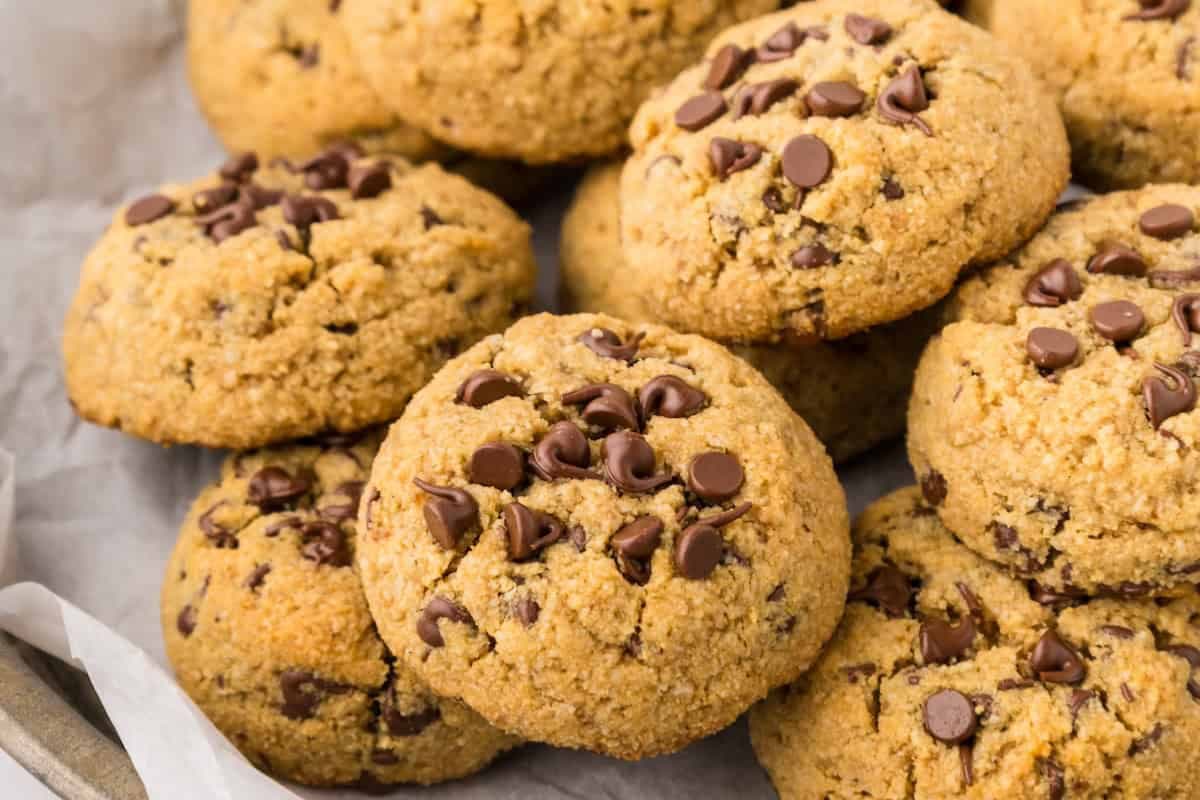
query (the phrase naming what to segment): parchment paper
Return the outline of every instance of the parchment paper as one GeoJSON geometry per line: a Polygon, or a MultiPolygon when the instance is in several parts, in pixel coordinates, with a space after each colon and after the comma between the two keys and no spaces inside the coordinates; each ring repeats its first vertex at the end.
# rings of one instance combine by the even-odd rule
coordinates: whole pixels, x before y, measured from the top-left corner
{"type": "MultiPolygon", "coordinates": [[[[66,400],[60,371],[59,331],[85,252],[108,223],[114,206],[167,182],[204,174],[223,156],[191,102],[182,65],[184,0],[0,0],[0,325],[0,491],[0,586],[23,581],[0,591],[0,627],[87,670],[153,799],[289,798],[297,795],[251,768],[176,688],[164,663],[156,602],[162,569],[186,508],[201,487],[216,476],[221,454],[186,448],[165,449],[77,421],[66,400]]],[[[583,753],[527,745],[477,777],[430,790],[400,789],[396,797],[479,798],[770,798],[774,795],[749,746],[744,721],[673,756],[629,764],[583,753]]],[[[910,479],[897,447],[859,462],[844,474],[855,513],[871,499],[910,479]]],[[[553,295],[559,217],[572,187],[560,186],[527,211],[536,224],[543,307],[553,295]]],[[[335,796],[339,793],[303,792],[301,796],[335,796]]]]}

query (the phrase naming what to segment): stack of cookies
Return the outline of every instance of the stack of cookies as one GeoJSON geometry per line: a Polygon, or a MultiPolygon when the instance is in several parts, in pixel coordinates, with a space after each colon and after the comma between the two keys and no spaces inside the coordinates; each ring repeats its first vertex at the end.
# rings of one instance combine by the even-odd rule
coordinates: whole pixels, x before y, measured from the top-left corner
{"type": "Polygon", "coordinates": [[[735,0],[592,3],[192,0],[189,48],[197,99],[232,154],[214,175],[144,196],[122,209],[86,261],[64,340],[69,393],[81,417],[154,441],[234,450],[186,518],[161,591],[164,639],[181,686],[250,761],[277,776],[309,785],[375,788],[465,777],[526,740],[635,760],[675,751],[750,712],[752,744],[782,798],[1190,798],[1200,769],[1200,500],[1200,421],[1195,380],[1200,376],[1200,188],[1200,164],[1186,116],[1200,98],[1191,52],[1200,16],[1187,0],[958,3],[978,28],[930,0],[735,0]],[[594,159],[562,224],[562,315],[528,315],[536,271],[527,224],[478,182],[512,198],[530,187],[529,169],[594,159]],[[852,528],[834,466],[905,432],[917,483],[876,502],[852,528]],[[1054,208],[1073,165],[1094,187],[1130,189],[1054,208]]]}

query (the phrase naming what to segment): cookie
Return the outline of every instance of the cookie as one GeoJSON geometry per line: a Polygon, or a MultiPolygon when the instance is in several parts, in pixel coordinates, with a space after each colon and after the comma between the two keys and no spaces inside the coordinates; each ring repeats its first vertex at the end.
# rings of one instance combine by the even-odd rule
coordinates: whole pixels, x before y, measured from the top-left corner
{"type": "Polygon", "coordinates": [[[666,323],[722,340],[772,343],[792,338],[835,339],[910,315],[947,295],[964,265],[996,259],[1029,236],[1043,223],[1068,178],[1068,148],[1056,108],[1025,65],[992,38],[927,0],[818,0],[732,28],[710,45],[708,60],[688,69],[641,108],[630,131],[634,150],[622,176],[623,239],[629,264],[647,277],[648,298],[666,323]]]}
{"type": "MultiPolygon", "coordinates": [[[[751,345],[727,344],[730,350],[760,371],[807,422],[828,449],[835,463],[845,461],[903,433],[909,392],[920,352],[937,324],[938,314],[927,310],[907,320],[880,327],[840,341],[751,345]]],[[[568,310],[604,313],[634,321],[655,321],[655,316],[637,284],[638,274],[627,269],[619,237],[619,164],[609,164],[593,168],[585,177],[563,222],[561,249],[563,304],[568,310]]]]}
{"type": "Polygon", "coordinates": [[[494,724],[525,738],[632,759],[670,752],[726,726],[769,689],[795,678],[809,665],[833,629],[842,607],[849,562],[848,524],[843,493],[820,443],[756,371],[709,340],[599,315],[526,318],[453,360],[417,395],[387,436],[364,496],[358,561],[371,608],[385,642],[438,693],[460,698],[494,724]]]}
{"type": "Polygon", "coordinates": [[[187,54],[190,80],[198,105],[225,146],[232,152],[255,150],[264,160],[274,157],[309,158],[333,143],[352,139],[371,152],[390,152],[416,161],[448,156],[450,150],[419,129],[406,124],[386,106],[362,76],[338,21],[339,5],[328,0],[194,0],[188,4],[187,54]]]}
{"type": "Polygon", "coordinates": [[[331,430],[351,431],[398,416],[406,401],[447,359],[511,322],[531,296],[535,270],[528,227],[497,199],[433,165],[414,168],[401,161],[359,157],[342,146],[306,162],[263,165],[251,154],[231,158],[219,173],[187,185],[171,185],[122,209],[86,260],[65,333],[66,378],[71,399],[83,418],[158,442],[248,448],[331,430]]]}
{"type": "Polygon", "coordinates": [[[1195,145],[1195,120],[1200,111],[1200,6],[1187,0],[1060,0],[1050,3],[1039,0],[967,0],[964,12],[1014,49],[1055,92],[1067,126],[1076,177],[1098,189],[1134,188],[1152,182],[1200,183],[1200,154],[1195,145]]]}
{"type": "Polygon", "coordinates": [[[616,2],[520,3],[513,0],[453,1],[431,5],[405,0],[343,0],[339,14],[362,69],[381,96],[405,120],[458,148],[485,156],[515,158],[531,163],[559,162],[611,154],[627,142],[626,129],[639,103],[656,87],[697,57],[711,38],[728,25],[777,9],[780,0],[658,0],[650,4],[625,0],[616,2]]]}
{"type": "Polygon", "coordinates": [[[517,742],[456,701],[438,698],[410,671],[392,657],[376,633],[353,565],[358,500],[383,432],[373,432],[357,437],[340,437],[231,456],[222,467],[221,479],[205,489],[193,504],[168,565],[162,591],[162,625],[167,654],[182,687],[210,719],[255,765],[287,780],[315,786],[357,785],[365,788],[396,783],[433,783],[472,774],[517,742]]]}
{"type": "Polygon", "coordinates": [[[939,523],[914,486],[877,501],[854,525],[854,578],[845,617],[826,652],[803,681],[774,693],[750,713],[752,745],[783,800],[847,800],[851,798],[1039,798],[1094,800],[1113,797],[1181,800],[1195,796],[1195,776],[1200,768],[1200,633],[1194,624],[1200,605],[1195,593],[1173,601],[1107,599],[1047,605],[1037,591],[970,551],[939,523]]]}
{"type": "Polygon", "coordinates": [[[944,523],[976,551],[1060,592],[1136,595],[1200,580],[1200,499],[1193,490],[1200,465],[1200,412],[1195,411],[1195,377],[1200,374],[1200,283],[1195,216],[1200,207],[1200,189],[1180,186],[1161,186],[1096,198],[1056,215],[1041,234],[1009,258],[967,281],[948,307],[957,319],[929,344],[918,371],[909,418],[909,455],[944,523]]]}

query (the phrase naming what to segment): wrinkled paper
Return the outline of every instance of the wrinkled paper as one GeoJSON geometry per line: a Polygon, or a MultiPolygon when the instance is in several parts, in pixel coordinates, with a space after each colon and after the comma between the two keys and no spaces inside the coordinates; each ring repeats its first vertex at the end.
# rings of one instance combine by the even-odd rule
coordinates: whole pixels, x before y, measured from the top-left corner
{"type": "MultiPolygon", "coordinates": [[[[174,684],[164,658],[158,622],[158,592],[162,569],[188,505],[204,484],[216,478],[222,454],[187,448],[165,449],[78,421],[66,400],[60,366],[59,335],[83,255],[109,222],[114,207],[163,183],[204,174],[223,158],[189,96],[183,65],[183,0],[124,0],[89,4],[73,0],[0,0],[0,321],[0,587],[0,627],[88,672],[153,800],[217,800],[340,796],[286,787],[255,771],[217,732],[174,684]]],[[[773,798],[767,777],[755,763],[743,722],[676,755],[632,763],[536,745],[521,748],[476,777],[431,789],[398,788],[394,797],[465,798],[773,798]]],[[[844,474],[853,510],[910,478],[900,447],[859,462],[844,474]]],[[[572,187],[563,185],[530,210],[543,277],[540,293],[546,307],[554,292],[558,221],[572,187]]]]}

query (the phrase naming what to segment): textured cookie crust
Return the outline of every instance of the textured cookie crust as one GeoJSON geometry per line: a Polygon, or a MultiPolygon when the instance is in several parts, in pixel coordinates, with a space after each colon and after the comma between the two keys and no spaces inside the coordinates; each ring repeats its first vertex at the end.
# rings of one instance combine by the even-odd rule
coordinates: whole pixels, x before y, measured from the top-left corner
{"type": "Polygon", "coordinates": [[[162,624],[167,653],[181,685],[212,721],[256,765],[286,779],[317,786],[440,782],[475,772],[518,741],[494,729],[459,702],[436,698],[414,675],[391,657],[376,633],[353,564],[358,497],[382,434],[378,432],[231,456],[223,466],[221,479],[203,491],[188,514],[166,573],[162,593],[162,624]]]}
{"type": "Polygon", "coordinates": [[[1001,44],[927,0],[818,0],[733,28],[709,46],[709,60],[688,69],[641,108],[630,131],[634,152],[624,171],[622,189],[624,246],[631,265],[647,276],[651,302],[665,322],[722,340],[773,343],[790,336],[833,339],[905,317],[947,295],[963,265],[997,259],[1040,227],[1068,179],[1068,146],[1055,105],[1024,65],[1001,44]],[[728,68],[728,45],[760,53],[743,72],[728,68]],[[903,125],[895,121],[913,108],[922,81],[929,106],[903,125]],[[890,30],[874,34],[852,15],[886,22],[890,30]],[[906,90],[906,80],[924,76],[906,90]]]}
{"type": "MultiPolygon", "coordinates": [[[[923,347],[935,328],[939,314],[926,310],[911,319],[874,329],[838,342],[783,343],[775,345],[728,345],[730,350],[762,372],[825,444],[835,462],[844,461],[903,433],[908,399],[914,372],[923,347]]],[[[603,313],[634,321],[656,321],[638,281],[640,274],[628,269],[622,252],[619,227],[620,164],[609,164],[593,168],[585,177],[563,222],[561,246],[563,305],[567,310],[603,313]]]]}
{"type": "MultiPolygon", "coordinates": [[[[64,345],[68,391],[81,417],[158,442],[246,448],[331,430],[349,431],[398,417],[408,398],[451,356],[510,323],[531,295],[535,269],[527,227],[501,201],[432,165],[415,168],[395,160],[384,170],[392,186],[374,197],[355,200],[347,189],[315,191],[305,185],[319,170],[294,175],[282,166],[260,168],[247,178],[241,191],[269,199],[267,189],[326,200],[335,206],[338,219],[299,227],[285,220],[287,201],[259,208],[254,225],[218,243],[198,221],[194,196],[225,181],[214,175],[192,184],[166,186],[160,192],[174,204],[174,211],[142,224],[128,224],[149,215],[143,202],[121,212],[87,258],[76,297],[67,319],[64,345]]],[[[238,220],[223,220],[206,228],[217,232],[238,220]]],[[[362,158],[355,168],[384,163],[362,158]]]]}
{"type": "Polygon", "coordinates": [[[618,0],[602,3],[586,0],[518,2],[511,0],[385,0],[344,0],[340,14],[352,46],[368,79],[395,111],[413,124],[462,149],[489,156],[518,158],[530,163],[548,163],[611,154],[627,141],[626,128],[639,103],[655,88],[697,57],[711,38],[728,25],[777,9],[779,0],[618,0]]]}
{"type": "Polygon", "coordinates": [[[948,307],[958,319],[930,343],[919,368],[910,410],[909,447],[913,467],[933,493],[942,521],[974,550],[1062,591],[1135,594],[1197,580],[1200,558],[1200,495],[1195,490],[1200,467],[1200,414],[1186,402],[1200,368],[1200,338],[1180,325],[1200,330],[1200,319],[1186,309],[1200,306],[1200,237],[1195,226],[1200,190],[1181,186],[1161,186],[1097,198],[1056,215],[1039,235],[1009,258],[966,281],[948,307]],[[1106,303],[1130,301],[1145,319],[1115,340],[1103,334],[1106,303]],[[1038,366],[1033,357],[1058,335],[1034,329],[1054,329],[1078,350],[1070,362],[1038,366]],[[1153,220],[1173,206],[1179,222],[1168,239],[1153,220]],[[1115,242],[1141,254],[1112,262],[1115,242]],[[1091,272],[1105,263],[1144,275],[1091,272]],[[1148,219],[1160,237],[1145,234],[1142,221],[1148,219]],[[1177,371],[1172,379],[1158,365],[1177,371]]]}
{"type": "Polygon", "coordinates": [[[412,402],[380,450],[361,510],[367,528],[357,553],[369,602],[385,642],[438,692],[461,698],[495,725],[528,738],[633,759],[669,752],[724,727],[771,688],[794,679],[809,665],[833,629],[842,608],[849,564],[848,522],[843,494],[820,443],[757,372],[708,340],[598,315],[538,316],[519,321],[502,336],[490,337],[446,366],[412,402]],[[524,479],[512,492],[481,484],[474,468],[476,450],[488,442],[512,445],[526,457],[524,479]],[[626,430],[605,437],[599,425],[663,374],[682,380],[682,390],[640,404],[644,441],[626,430]],[[543,540],[516,561],[513,541],[533,541],[512,524],[514,502],[546,515],[535,531],[543,540]],[[493,375],[482,394],[476,372],[495,369],[518,381],[524,396],[505,396],[476,409],[505,385],[493,375]],[[615,384],[601,402],[566,404],[562,395],[595,383],[615,384]],[[614,333],[623,345],[609,358],[579,340],[602,328],[614,333]],[[566,461],[595,477],[543,479],[530,468],[549,464],[552,476],[564,474],[566,461]],[[414,485],[414,479],[466,492],[456,500],[437,498],[414,485]],[[441,515],[459,535],[440,544],[431,523],[441,515]],[[634,494],[630,477],[662,484],[634,494]],[[699,525],[729,511],[724,525],[699,525]]]}
{"type": "Polygon", "coordinates": [[[231,152],[255,150],[263,157],[308,157],[337,141],[353,139],[372,152],[390,152],[418,161],[447,155],[449,150],[424,132],[405,123],[386,106],[361,75],[337,18],[336,4],[326,0],[190,0],[188,28],[189,75],[199,106],[222,141],[231,152]]]}
{"type": "Polygon", "coordinates": [[[1077,606],[1044,606],[1031,599],[1031,590],[953,539],[912,486],[875,503],[855,525],[854,591],[841,625],[823,656],[801,682],[776,692],[753,710],[750,720],[753,745],[783,800],[848,800],[862,798],[1037,798],[1097,800],[1114,798],[1172,800],[1194,797],[1200,759],[1195,743],[1200,730],[1200,633],[1194,623],[1200,604],[1194,595],[1171,602],[1104,599],[1077,606]],[[925,716],[926,702],[947,689],[972,712],[965,722],[944,713],[925,716]],[[1066,646],[1075,664],[1048,657],[1037,646],[1048,633],[1066,646]],[[929,729],[960,734],[974,732],[960,746],[934,737],[929,729]],[[947,623],[974,636],[945,637],[947,623]],[[927,637],[949,646],[939,651],[924,644],[927,637]],[[879,581],[880,568],[900,581],[879,581]]]}
{"type": "Polygon", "coordinates": [[[1166,0],[1144,3],[1134,0],[967,0],[965,14],[1013,47],[1056,92],[1071,142],[1076,177],[1099,189],[1132,188],[1152,182],[1200,182],[1200,150],[1196,145],[1196,131],[1200,123],[1200,4],[1166,0]],[[1142,11],[1142,6],[1167,9],[1185,8],[1179,15],[1147,20],[1128,18],[1142,11]]]}

